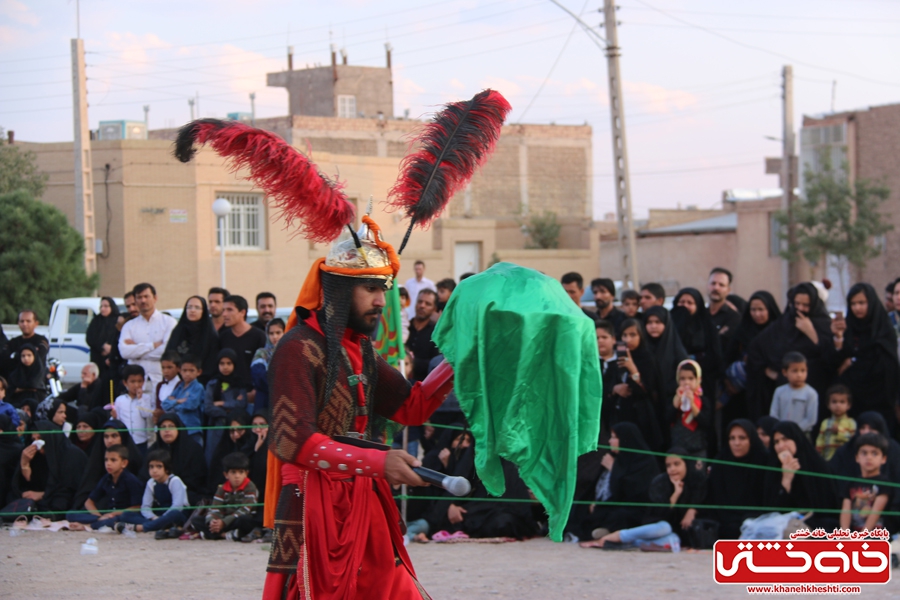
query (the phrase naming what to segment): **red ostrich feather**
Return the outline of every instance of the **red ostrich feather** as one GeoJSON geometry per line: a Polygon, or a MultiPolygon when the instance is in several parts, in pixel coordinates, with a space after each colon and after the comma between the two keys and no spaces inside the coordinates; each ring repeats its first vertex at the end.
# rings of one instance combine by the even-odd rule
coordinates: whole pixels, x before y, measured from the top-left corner
{"type": "Polygon", "coordinates": [[[196,152],[195,145],[208,144],[220,155],[226,158],[232,171],[247,168],[251,172],[247,178],[265,192],[270,201],[279,209],[287,225],[299,222],[298,232],[314,242],[327,243],[338,237],[342,229],[353,221],[355,210],[341,190],[343,185],[322,175],[311,161],[281,138],[273,133],[251,127],[241,122],[212,119],[199,119],[180,128],[175,144],[174,156],[182,162],[189,162],[196,152]]]}

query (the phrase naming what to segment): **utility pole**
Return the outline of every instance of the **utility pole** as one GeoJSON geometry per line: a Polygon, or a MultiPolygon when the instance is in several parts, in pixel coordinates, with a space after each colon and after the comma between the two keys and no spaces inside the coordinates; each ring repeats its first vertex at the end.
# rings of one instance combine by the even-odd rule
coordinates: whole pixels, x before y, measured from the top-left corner
{"type": "Polygon", "coordinates": [[[90,133],[88,124],[86,74],[83,40],[76,38],[71,41],[72,76],[73,88],[74,156],[75,213],[74,226],[84,238],[84,267],[89,276],[97,271],[97,261],[94,222],[94,209],[90,133]]]}
{"type": "Polygon", "coordinates": [[[616,8],[613,0],[604,0],[604,21],[606,36],[606,50],[608,71],[612,140],[614,163],[616,206],[623,284],[625,288],[637,289],[639,283],[631,197],[626,137],[625,120],[619,59],[620,53],[617,37],[616,8]]]}
{"type": "MultiPolygon", "coordinates": [[[[794,248],[796,243],[796,230],[793,213],[794,196],[793,192],[796,184],[796,176],[794,164],[795,158],[795,140],[793,114],[793,73],[791,64],[783,67],[783,133],[782,137],[783,145],[781,172],[782,200],[782,208],[788,216],[788,243],[790,248],[794,248]]],[[[797,260],[789,260],[783,266],[784,294],[792,286],[798,282],[797,272],[798,268],[797,260]]]]}
{"type": "Polygon", "coordinates": [[[190,107],[190,117],[191,121],[195,121],[195,114],[194,110],[195,102],[194,98],[188,98],[188,103],[190,107]]]}
{"type": "Polygon", "coordinates": [[[250,92],[249,96],[251,107],[251,126],[255,127],[255,100],[256,96],[255,92],[250,92]]]}

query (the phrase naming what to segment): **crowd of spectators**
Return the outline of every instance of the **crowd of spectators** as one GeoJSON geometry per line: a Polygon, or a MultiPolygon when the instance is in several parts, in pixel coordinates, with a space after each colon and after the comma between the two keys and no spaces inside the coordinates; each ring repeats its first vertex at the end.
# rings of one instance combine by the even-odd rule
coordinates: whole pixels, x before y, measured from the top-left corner
{"type": "MultiPolygon", "coordinates": [[[[900,463],[898,436],[900,285],[892,282],[882,299],[868,283],[855,284],[846,296],[846,313],[826,311],[829,283],[807,282],[790,289],[783,310],[773,295],[761,289],[745,300],[731,293],[732,273],[716,267],[710,272],[706,295],[691,287],[677,291],[669,306],[664,287],[654,282],[618,295],[614,281],[598,277],[589,283],[594,305],[583,305],[585,282],[579,273],[566,273],[559,283],[583,315],[594,323],[604,386],[598,450],[579,459],[575,504],[566,527],[566,539],[605,548],[635,545],[648,549],[677,551],[682,546],[706,547],[713,538],[738,538],[743,522],[769,512],[804,511],[809,527],[898,530],[900,463]]],[[[0,345],[0,468],[0,504],[6,513],[44,512],[69,521],[71,527],[155,532],[156,538],[226,538],[248,542],[267,538],[258,506],[265,492],[268,412],[268,364],[285,328],[272,293],[256,295],[257,321],[247,322],[248,300],[218,287],[187,299],[178,320],[157,309],[156,288],[143,282],[126,294],[124,312],[106,296],[86,332],[91,361],[81,370],[81,382],[54,398],[45,385],[49,340],[36,333],[36,313],[22,309],[17,320],[22,334],[0,345]]],[[[428,468],[472,480],[474,502],[459,502],[430,488],[413,490],[407,506],[408,540],[471,537],[526,538],[545,533],[546,519],[513,465],[505,462],[506,492],[499,500],[488,495],[475,470],[475,443],[453,393],[426,426],[408,429],[407,444],[428,468]]],[[[428,280],[423,261],[415,262],[415,275],[400,290],[407,379],[421,382],[443,359],[432,338],[435,325],[458,283],[452,279],[428,280]]]]}

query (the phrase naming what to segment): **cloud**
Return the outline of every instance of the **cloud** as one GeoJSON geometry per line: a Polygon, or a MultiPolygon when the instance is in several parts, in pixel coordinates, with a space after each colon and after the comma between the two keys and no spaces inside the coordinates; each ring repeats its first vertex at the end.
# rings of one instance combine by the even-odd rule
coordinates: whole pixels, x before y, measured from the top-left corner
{"type": "Polygon", "coordinates": [[[30,34],[26,31],[3,25],[0,25],[0,46],[7,46],[14,47],[24,42],[30,38],[30,34]]]}
{"type": "Polygon", "coordinates": [[[0,15],[7,17],[17,22],[25,25],[36,26],[39,24],[40,20],[37,15],[32,12],[25,4],[17,0],[0,0],[0,15]]]}
{"type": "Polygon", "coordinates": [[[624,81],[623,87],[626,103],[631,103],[643,113],[668,114],[696,105],[698,100],[697,96],[688,92],[680,90],[670,90],[658,85],[644,82],[624,81]]]}
{"type": "Polygon", "coordinates": [[[449,83],[451,88],[458,90],[465,90],[466,86],[463,82],[456,78],[452,78],[449,83]]]}
{"type": "Polygon", "coordinates": [[[146,34],[139,36],[130,32],[121,33],[117,32],[106,32],[105,37],[107,47],[118,54],[118,58],[122,61],[132,63],[146,63],[150,62],[147,51],[152,50],[170,48],[172,45],[153,34],[146,34]]]}

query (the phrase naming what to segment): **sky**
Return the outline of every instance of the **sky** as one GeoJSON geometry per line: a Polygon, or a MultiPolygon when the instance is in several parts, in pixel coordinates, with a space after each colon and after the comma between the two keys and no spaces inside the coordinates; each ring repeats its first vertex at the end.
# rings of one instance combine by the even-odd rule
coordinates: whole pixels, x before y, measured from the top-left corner
{"type": "MultiPolygon", "coordinates": [[[[15,131],[17,140],[41,142],[73,140],[70,40],[77,36],[76,5],[80,10],[80,32],[86,51],[90,127],[96,129],[100,120],[142,120],[149,105],[149,128],[176,127],[190,120],[189,97],[198,97],[200,117],[223,117],[230,112],[250,110],[249,93],[255,92],[257,117],[287,115],[287,90],[265,87],[266,73],[286,69],[287,46],[294,46],[294,69],[330,62],[330,44],[346,51],[351,65],[385,66],[385,42],[393,46],[395,114],[425,119],[444,102],[467,98],[487,86],[501,91],[513,106],[508,123],[590,124],[593,128],[594,214],[597,220],[614,209],[606,60],[603,48],[552,0],[336,0],[313,2],[228,0],[206,1],[0,0],[0,127],[15,131]]],[[[634,216],[644,218],[649,208],[720,207],[723,189],[778,187],[777,176],[764,174],[764,156],[780,156],[782,130],[781,73],[784,64],[794,65],[794,123],[810,115],[900,102],[900,0],[759,0],[740,3],[711,0],[620,0],[617,16],[634,216]]],[[[602,0],[557,0],[603,36],[602,0]]]]}

